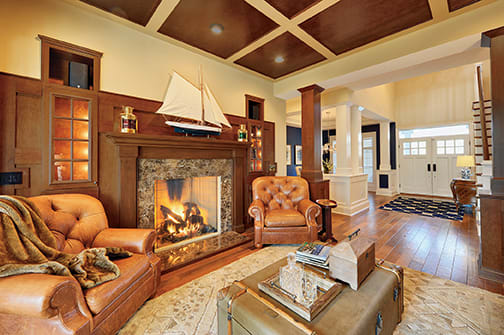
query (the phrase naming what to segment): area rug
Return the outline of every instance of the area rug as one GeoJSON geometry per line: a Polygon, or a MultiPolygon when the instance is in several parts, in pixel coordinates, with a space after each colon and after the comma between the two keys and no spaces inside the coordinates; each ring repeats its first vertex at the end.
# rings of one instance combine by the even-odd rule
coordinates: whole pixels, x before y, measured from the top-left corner
{"type": "MultiPolygon", "coordinates": [[[[402,335],[409,334],[504,334],[504,297],[490,292],[405,268],[405,309],[402,322],[397,326],[394,334],[402,335]]],[[[137,334],[162,335],[217,334],[216,309],[216,295],[218,290],[230,284],[235,280],[240,280],[252,274],[287,255],[287,253],[295,250],[294,246],[273,246],[265,248],[149,301],[138,311],[120,331],[121,335],[137,334]]]]}
{"type": "Polygon", "coordinates": [[[462,221],[464,214],[464,209],[462,206],[458,210],[453,202],[446,201],[423,199],[419,198],[399,197],[378,208],[384,210],[401,212],[403,213],[414,214],[451,220],[462,221]]]}

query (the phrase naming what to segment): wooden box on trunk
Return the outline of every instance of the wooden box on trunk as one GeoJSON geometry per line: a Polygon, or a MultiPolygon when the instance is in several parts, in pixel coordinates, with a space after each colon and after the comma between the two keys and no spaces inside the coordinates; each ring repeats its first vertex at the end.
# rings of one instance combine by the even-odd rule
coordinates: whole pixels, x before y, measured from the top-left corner
{"type": "Polygon", "coordinates": [[[374,241],[364,238],[357,238],[353,240],[345,242],[341,242],[331,249],[329,257],[329,268],[331,277],[348,283],[352,289],[357,290],[359,286],[362,282],[373,269],[375,265],[375,245],[374,241]]]}

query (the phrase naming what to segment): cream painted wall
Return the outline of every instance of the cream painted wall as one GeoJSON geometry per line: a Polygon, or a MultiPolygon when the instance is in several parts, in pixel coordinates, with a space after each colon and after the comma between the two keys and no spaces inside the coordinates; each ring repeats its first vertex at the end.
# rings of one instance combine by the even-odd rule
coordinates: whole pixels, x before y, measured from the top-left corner
{"type": "Polygon", "coordinates": [[[350,99],[352,103],[363,107],[373,113],[390,120],[394,122],[394,101],[395,95],[394,88],[395,84],[392,83],[382,85],[365,89],[354,91],[350,99]]]}
{"type": "MultiPolygon", "coordinates": [[[[472,113],[471,109],[472,103],[476,98],[475,93],[475,71],[474,64],[467,65],[404,80],[395,83],[395,118],[399,128],[410,128],[472,121],[472,113]]],[[[490,98],[490,81],[489,74],[490,64],[486,60],[483,64],[483,75],[485,98],[490,98]]]]}
{"type": "Polygon", "coordinates": [[[269,81],[153,37],[65,2],[54,0],[0,0],[0,71],[40,79],[41,67],[40,41],[36,38],[39,33],[44,35],[93,49],[104,53],[101,64],[101,90],[157,100],[163,100],[172,70],[176,70],[190,80],[197,82],[199,65],[203,66],[204,77],[226,114],[245,116],[245,102],[244,93],[265,98],[265,120],[275,122],[275,130],[276,138],[275,149],[279,175],[285,175],[286,126],[285,102],[273,96],[273,82],[269,81]]]}

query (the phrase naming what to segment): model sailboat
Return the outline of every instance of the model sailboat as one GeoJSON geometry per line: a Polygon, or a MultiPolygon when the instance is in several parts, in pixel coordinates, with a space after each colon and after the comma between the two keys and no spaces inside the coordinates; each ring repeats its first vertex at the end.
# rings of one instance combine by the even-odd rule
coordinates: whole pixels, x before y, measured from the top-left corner
{"type": "Polygon", "coordinates": [[[156,113],[165,115],[175,117],[176,121],[168,120],[165,121],[166,124],[173,127],[176,132],[194,135],[220,135],[222,131],[223,126],[231,127],[215,98],[206,84],[202,81],[202,75],[200,69],[200,84],[198,88],[174,71],[163,104],[156,113]]]}

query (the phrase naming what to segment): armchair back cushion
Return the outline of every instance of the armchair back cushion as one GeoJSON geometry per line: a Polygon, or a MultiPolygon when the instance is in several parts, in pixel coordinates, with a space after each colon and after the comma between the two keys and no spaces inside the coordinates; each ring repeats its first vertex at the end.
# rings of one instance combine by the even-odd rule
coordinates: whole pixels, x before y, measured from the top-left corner
{"type": "Polygon", "coordinates": [[[57,242],[57,248],[61,251],[68,253],[78,253],[87,248],[91,248],[95,237],[103,230],[108,228],[108,224],[104,208],[99,200],[90,196],[81,194],[60,194],[56,195],[31,197],[30,199],[38,208],[43,219],[56,238],[57,242]]]}
{"type": "Polygon", "coordinates": [[[299,202],[304,199],[309,199],[309,185],[305,179],[297,177],[259,177],[254,180],[252,186],[253,196],[253,200],[260,200],[264,203],[266,212],[279,209],[292,210],[296,210],[299,202]]]}

